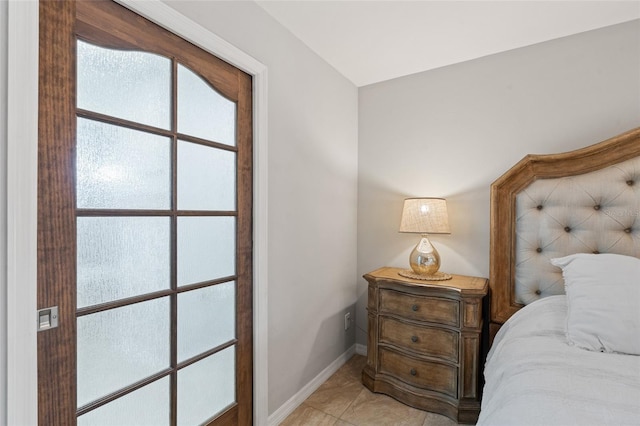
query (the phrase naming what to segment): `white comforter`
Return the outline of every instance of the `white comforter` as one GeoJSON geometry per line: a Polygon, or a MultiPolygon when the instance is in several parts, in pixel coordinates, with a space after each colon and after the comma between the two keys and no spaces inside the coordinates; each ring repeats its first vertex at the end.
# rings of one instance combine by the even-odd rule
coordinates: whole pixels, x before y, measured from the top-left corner
{"type": "Polygon", "coordinates": [[[539,425],[543,426],[560,425],[609,425],[613,426],[640,425],[640,356],[609,354],[588,351],[567,345],[565,340],[566,296],[552,296],[537,301],[518,311],[500,330],[488,355],[484,374],[486,381],[478,425],[539,425]]]}

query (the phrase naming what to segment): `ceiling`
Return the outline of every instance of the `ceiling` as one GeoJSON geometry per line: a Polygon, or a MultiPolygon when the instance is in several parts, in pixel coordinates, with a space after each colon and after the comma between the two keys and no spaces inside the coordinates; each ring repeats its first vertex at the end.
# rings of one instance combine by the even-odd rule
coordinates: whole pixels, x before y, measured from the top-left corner
{"type": "Polygon", "coordinates": [[[362,86],[444,66],[640,18],[640,1],[505,1],[454,1],[429,1],[425,0],[403,1],[390,0],[382,1],[347,0],[328,1],[300,0],[286,1],[256,0],[261,7],[325,60],[357,86],[362,86]]]}

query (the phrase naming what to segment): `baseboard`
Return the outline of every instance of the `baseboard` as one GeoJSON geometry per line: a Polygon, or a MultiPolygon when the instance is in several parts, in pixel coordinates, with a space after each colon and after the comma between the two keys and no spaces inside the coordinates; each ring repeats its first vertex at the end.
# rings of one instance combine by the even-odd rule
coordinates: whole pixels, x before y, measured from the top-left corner
{"type": "Polygon", "coordinates": [[[359,355],[367,356],[367,346],[365,345],[359,344],[355,344],[355,353],[359,355]]]}
{"type": "Polygon", "coordinates": [[[310,396],[316,390],[357,352],[357,345],[353,345],[301,389],[272,414],[268,418],[268,426],[277,426],[310,396]]]}

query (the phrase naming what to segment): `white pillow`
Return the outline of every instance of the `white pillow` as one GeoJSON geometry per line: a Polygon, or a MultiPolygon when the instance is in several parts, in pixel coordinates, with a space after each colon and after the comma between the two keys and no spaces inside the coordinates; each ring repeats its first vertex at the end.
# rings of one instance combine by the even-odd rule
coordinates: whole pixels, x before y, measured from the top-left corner
{"type": "Polygon", "coordinates": [[[551,259],[552,264],[561,268],[563,273],[568,309],[566,327],[566,334],[569,344],[592,351],[609,352],[640,355],[640,258],[614,254],[575,254],[560,258],[551,259]]]}

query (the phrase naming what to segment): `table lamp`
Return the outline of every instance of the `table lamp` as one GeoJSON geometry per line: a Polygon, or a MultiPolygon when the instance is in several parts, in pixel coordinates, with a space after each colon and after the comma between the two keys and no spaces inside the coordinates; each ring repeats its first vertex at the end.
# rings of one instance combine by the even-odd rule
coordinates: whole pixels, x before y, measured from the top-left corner
{"type": "Polygon", "coordinates": [[[406,233],[416,233],[421,234],[421,239],[410,254],[410,262],[411,270],[402,270],[399,274],[409,278],[425,280],[445,280],[450,279],[451,275],[439,272],[440,264],[440,256],[436,249],[429,240],[428,234],[450,234],[447,211],[446,200],[441,198],[409,198],[404,200],[401,222],[399,232],[406,233]]]}

